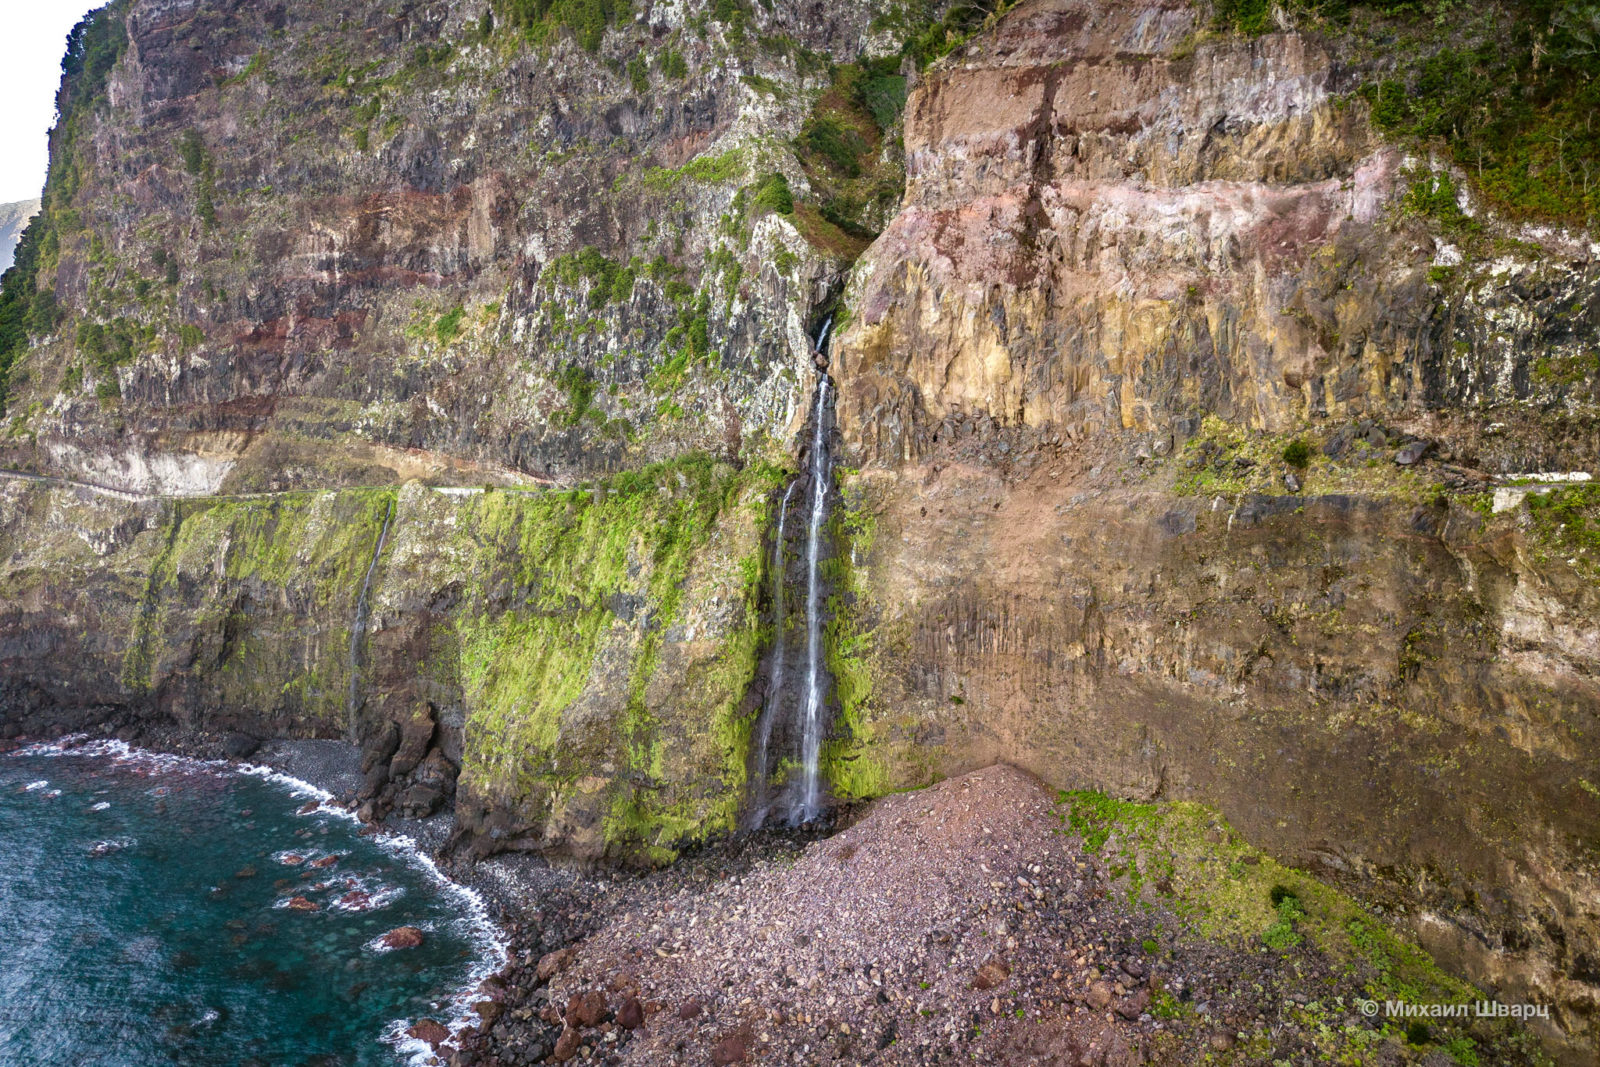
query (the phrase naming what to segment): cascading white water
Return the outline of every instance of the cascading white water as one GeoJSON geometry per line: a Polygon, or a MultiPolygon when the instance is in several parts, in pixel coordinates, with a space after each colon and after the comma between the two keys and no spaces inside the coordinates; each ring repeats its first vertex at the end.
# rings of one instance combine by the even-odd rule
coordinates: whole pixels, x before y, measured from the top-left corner
{"type": "MultiPolygon", "coordinates": [[[[832,480],[832,465],[828,439],[829,378],[824,370],[819,376],[814,415],[814,436],[811,455],[811,503],[807,536],[807,604],[806,608],[807,672],[805,702],[802,723],[802,783],[800,800],[792,819],[797,824],[811,821],[821,813],[820,755],[823,695],[822,662],[822,593],[820,575],[823,524],[826,520],[828,491],[832,480]]],[[[823,327],[817,342],[817,352],[824,357],[831,318],[823,327]]]]}
{"type": "Polygon", "coordinates": [[[819,373],[812,409],[812,436],[808,473],[790,482],[781,500],[772,561],[775,634],[769,667],[768,685],[757,733],[753,774],[754,786],[749,824],[756,828],[778,815],[794,826],[814,820],[822,813],[823,800],[820,761],[827,695],[827,680],[823,658],[825,599],[821,568],[825,546],[828,501],[833,474],[830,444],[832,399],[831,381],[825,370],[831,319],[823,325],[815,341],[819,373]],[[806,530],[805,668],[803,692],[791,695],[787,690],[788,654],[785,551],[787,544],[787,518],[794,492],[803,482],[808,486],[809,502],[806,530]],[[774,773],[798,757],[797,774],[786,775],[782,803],[769,796],[774,773]]]}
{"type": "Polygon", "coordinates": [[[358,705],[361,673],[360,653],[370,612],[370,589],[374,572],[383,551],[394,512],[394,501],[390,499],[373,554],[369,562],[357,601],[355,618],[352,624],[349,649],[349,667],[350,677],[347,698],[347,728],[354,728],[354,715],[358,705]]]}
{"type": "Polygon", "coordinates": [[[781,712],[786,655],[785,556],[785,532],[789,505],[798,481],[791,481],[781,499],[778,523],[775,531],[772,564],[774,616],[774,643],[766,697],[758,731],[757,759],[756,763],[757,787],[755,811],[757,825],[765,819],[767,806],[768,766],[773,721],[781,712]]]}

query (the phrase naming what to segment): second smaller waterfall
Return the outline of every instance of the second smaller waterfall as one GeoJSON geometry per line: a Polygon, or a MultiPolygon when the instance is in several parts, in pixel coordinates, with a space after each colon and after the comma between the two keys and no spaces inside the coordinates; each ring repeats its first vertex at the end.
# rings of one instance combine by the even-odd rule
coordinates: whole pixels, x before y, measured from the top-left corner
{"type": "Polygon", "coordinates": [[[391,498],[388,504],[375,547],[358,594],[355,616],[352,623],[348,659],[350,676],[346,705],[347,728],[354,728],[354,715],[359,705],[361,673],[361,652],[370,612],[370,589],[376,567],[384,549],[394,512],[394,502],[391,498]]]}

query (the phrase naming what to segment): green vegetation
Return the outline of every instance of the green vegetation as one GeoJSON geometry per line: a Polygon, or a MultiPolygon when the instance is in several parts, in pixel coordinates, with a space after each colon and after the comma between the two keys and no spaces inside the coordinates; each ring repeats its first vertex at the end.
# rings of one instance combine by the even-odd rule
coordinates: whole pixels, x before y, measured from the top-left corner
{"type": "Polygon", "coordinates": [[[587,247],[576,252],[568,253],[551,260],[545,269],[543,277],[569,287],[575,287],[585,282],[589,283],[587,303],[591,309],[599,309],[611,303],[625,302],[631,298],[641,265],[637,260],[625,265],[618,264],[593,247],[587,247]]]}
{"type": "Polygon", "coordinates": [[[635,56],[629,60],[626,69],[632,87],[635,93],[642,96],[648,93],[650,87],[647,64],[642,54],[635,56]]]}
{"type": "Polygon", "coordinates": [[[548,44],[561,29],[570,30],[582,48],[592,52],[597,50],[608,27],[631,14],[631,0],[495,0],[495,10],[504,24],[520,30],[535,44],[548,44]]]}
{"type": "Polygon", "coordinates": [[[1556,356],[1543,356],[1535,359],[1531,373],[1532,380],[1538,384],[1557,387],[1600,383],[1600,350],[1591,350],[1586,352],[1556,356]]]}
{"type": "Polygon", "coordinates": [[[1295,923],[1306,916],[1297,896],[1282,886],[1274,886],[1269,894],[1278,916],[1262,933],[1261,940],[1270,948],[1276,951],[1286,951],[1300,943],[1301,937],[1295,930],[1295,923]]]}
{"type": "Polygon", "coordinates": [[[68,214],[80,180],[76,150],[90,113],[105,102],[109,74],[128,46],[123,16],[128,0],[117,0],[85,16],[71,30],[62,64],[63,82],[57,100],[59,119],[51,134],[51,165],[40,212],[28,224],[16,249],[13,266],[0,279],[0,413],[4,413],[9,395],[12,368],[29,346],[29,338],[51,333],[61,321],[53,289],[38,287],[40,273],[52,267],[57,257],[63,228],[61,217],[68,214]]]}
{"type": "Polygon", "coordinates": [[[680,168],[657,167],[647,171],[642,180],[646,188],[659,192],[671,191],[685,181],[693,181],[708,184],[719,184],[735,180],[743,173],[746,155],[736,148],[719,154],[697,156],[680,168]]]}
{"type": "Polygon", "coordinates": [[[810,203],[797,205],[792,218],[795,226],[812,245],[829,254],[854,259],[876,235],[879,221],[903,194],[904,172],[896,157],[884,158],[884,139],[898,135],[897,122],[904,103],[904,81],[897,73],[897,56],[834,68],[832,85],[819,97],[793,146],[811,188],[810,203]]]}
{"type": "MultiPolygon", "coordinates": [[[[1468,8],[1452,0],[1296,0],[1283,6],[1297,26],[1350,36],[1366,52],[1403,57],[1395,74],[1362,87],[1376,125],[1393,136],[1440,152],[1469,179],[1476,193],[1498,211],[1514,218],[1546,219],[1593,226],[1600,213],[1600,130],[1591,119],[1600,108],[1600,5],[1593,0],[1500,0],[1468,8]]],[[[1254,35],[1275,30],[1269,0],[1216,0],[1214,25],[1220,30],[1254,35]]]]}
{"type": "Polygon", "coordinates": [[[1547,493],[1529,493],[1527,503],[1532,524],[1531,531],[1542,555],[1556,555],[1569,560],[1591,577],[1600,577],[1600,485],[1588,484],[1554,489],[1547,493]]]}
{"type": "Polygon", "coordinates": [[[875,719],[882,711],[874,686],[881,637],[872,622],[865,570],[855,566],[853,560],[866,558],[876,534],[876,517],[865,502],[849,493],[841,506],[835,508],[829,526],[829,554],[821,570],[829,592],[824,636],[824,660],[834,684],[839,717],[821,753],[823,775],[834,795],[844,799],[860,799],[881,795],[891,789],[891,770],[876,747],[875,719]]]}
{"type": "Polygon", "coordinates": [[[195,500],[170,503],[163,527],[164,546],[153,561],[123,665],[123,683],[138,691],[155,685],[171,659],[181,660],[183,650],[170,645],[168,635],[184,631],[179,619],[233,635],[214,651],[204,682],[218,700],[283,713],[285,720],[304,730],[343,729],[348,677],[349,620],[383,523],[396,499],[390,490],[349,490],[289,495],[257,500],[195,500]],[[288,620],[290,633],[299,625],[324,637],[312,644],[281,640],[282,632],[228,624],[242,599],[252,596],[267,596],[299,615],[288,620]]]}
{"type": "MultiPolygon", "coordinates": [[[[765,498],[780,472],[758,464],[741,473],[698,455],[615,476],[586,490],[533,494],[494,492],[475,498],[460,524],[470,580],[464,611],[456,623],[469,716],[464,778],[497,795],[540,797],[583,791],[578,778],[613,760],[620,765],[605,787],[605,828],[609,842],[643,844],[650,859],[670,859],[672,846],[687,835],[732,827],[743,779],[747,723],[738,708],[755,668],[759,621],[754,597],[746,596],[745,619],[716,655],[695,665],[681,695],[691,706],[673,706],[667,723],[650,694],[667,631],[678,620],[691,571],[705,565],[712,532],[742,502],[765,498]],[[700,771],[722,777],[724,787],[692,799],[666,800],[668,783],[698,777],[689,766],[667,766],[701,753],[700,771]],[[567,717],[580,694],[586,694],[583,713],[567,717]],[[613,649],[603,668],[596,665],[603,649],[613,649]],[[619,604],[635,604],[619,617],[619,604]]],[[[748,569],[730,559],[735,582],[745,583],[748,569]]],[[[759,538],[749,538],[749,551],[759,558],[759,538]]]]}
{"type": "Polygon", "coordinates": [[[464,307],[458,304],[450,310],[439,317],[434,326],[434,334],[439,343],[446,346],[450,345],[462,332],[462,324],[465,313],[464,307]]]}
{"type": "MultiPolygon", "coordinates": [[[[1377,1000],[1398,999],[1413,1003],[1464,1004],[1481,997],[1479,990],[1444,973],[1426,952],[1395,934],[1348,896],[1302,871],[1286,867],[1250,847],[1215,811],[1195,803],[1140,804],[1089,791],[1060,793],[1058,811],[1064,831],[1080,838],[1084,851],[1100,859],[1118,892],[1134,905],[1152,907],[1159,903],[1177,915],[1183,925],[1172,934],[1178,938],[1197,937],[1290,953],[1303,942],[1328,957],[1347,995],[1377,1000]]],[[[1321,1063],[1367,1062],[1357,1051],[1377,1038],[1404,1036],[1404,1021],[1386,1022],[1376,1034],[1362,1027],[1344,1028],[1331,1021],[1346,1013],[1311,1002],[1302,1021],[1317,1037],[1321,1063]]],[[[1471,1031],[1483,1042],[1513,1044],[1521,1039],[1512,1024],[1485,1025],[1478,1020],[1471,1031]]],[[[1456,1023],[1445,1023],[1432,1039],[1455,1051],[1477,1047],[1456,1023]]],[[[1180,1018],[1186,1010],[1182,1002],[1152,999],[1152,1013],[1164,1018],[1180,1018]]]]}
{"type": "Polygon", "coordinates": [[[1411,183],[1402,201],[1403,210],[1438,221],[1444,233],[1459,237],[1474,234],[1481,230],[1481,224],[1464,212],[1460,206],[1458,190],[1450,176],[1442,172],[1425,172],[1419,175],[1413,175],[1411,183]]]}
{"type": "Polygon", "coordinates": [[[1352,492],[1397,499],[1421,499],[1428,482],[1416,467],[1400,468],[1393,463],[1393,449],[1377,448],[1357,439],[1338,460],[1325,455],[1309,441],[1283,434],[1269,434],[1240,427],[1209,415],[1196,435],[1185,442],[1179,453],[1174,491],[1184,495],[1235,497],[1248,492],[1279,496],[1285,492],[1283,476],[1289,468],[1294,468],[1306,494],[1352,492]]]}
{"type": "Polygon", "coordinates": [[[795,208],[795,202],[787,180],[780,172],[767,175],[755,188],[750,202],[755,208],[772,211],[784,215],[792,215],[795,208]]]}
{"type": "Polygon", "coordinates": [[[557,426],[569,428],[578,426],[587,416],[599,414],[592,404],[597,385],[588,370],[575,363],[569,363],[556,374],[553,381],[566,397],[566,407],[557,413],[553,420],[557,426]]]}
{"type": "Polygon", "coordinates": [[[254,54],[248,64],[236,74],[219,81],[219,87],[227,87],[242,84],[263,71],[266,67],[270,55],[264,50],[254,54]]]}
{"type": "Polygon", "coordinates": [[[989,26],[1015,5],[1016,0],[956,0],[952,3],[941,3],[936,0],[902,0],[901,4],[873,21],[874,30],[893,29],[905,42],[901,53],[911,59],[922,69],[955,51],[989,26]]]}

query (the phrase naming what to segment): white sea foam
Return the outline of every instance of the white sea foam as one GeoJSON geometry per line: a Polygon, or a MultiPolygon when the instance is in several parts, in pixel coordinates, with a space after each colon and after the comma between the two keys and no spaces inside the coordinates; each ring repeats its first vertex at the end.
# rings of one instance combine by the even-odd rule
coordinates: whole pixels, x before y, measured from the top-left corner
{"type": "MultiPolygon", "coordinates": [[[[454,1036],[476,1022],[473,1006],[487,998],[477,991],[483,980],[503,967],[508,957],[505,940],[480,893],[447,878],[409,835],[382,832],[371,839],[390,854],[423,872],[445,896],[453,898],[464,915],[451,925],[471,941],[477,960],[462,987],[445,1002],[442,1021],[454,1036]]],[[[334,803],[334,794],[313,784],[260,764],[231,763],[225,760],[204,760],[146,751],[117,740],[90,740],[81,735],[72,735],[53,742],[35,743],[16,750],[19,756],[86,756],[105,758],[153,772],[166,771],[223,775],[236,773],[261,778],[285,788],[292,796],[319,801],[318,813],[360,823],[355,814],[334,803]]],[[[415,1067],[423,1067],[436,1058],[430,1047],[404,1033],[415,1020],[394,1020],[385,1028],[381,1039],[415,1067]]]]}
{"type": "Polygon", "coordinates": [[[50,783],[46,780],[39,780],[26,784],[23,788],[23,792],[32,792],[42,790],[47,788],[50,783]]]}

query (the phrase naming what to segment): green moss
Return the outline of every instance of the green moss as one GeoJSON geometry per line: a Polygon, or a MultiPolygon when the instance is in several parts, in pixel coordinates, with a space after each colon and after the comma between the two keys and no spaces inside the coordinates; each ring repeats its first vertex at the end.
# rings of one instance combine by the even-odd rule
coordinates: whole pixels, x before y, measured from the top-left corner
{"type": "MultiPolygon", "coordinates": [[[[674,645],[674,663],[688,675],[681,685],[662,677],[663,652],[682,611],[689,578],[717,555],[708,546],[742,524],[735,512],[741,502],[766,493],[777,472],[760,464],[739,472],[699,455],[615,476],[586,490],[532,494],[495,492],[475,498],[460,518],[457,551],[470,578],[459,623],[463,689],[469,711],[465,778],[486,794],[534,805],[572,794],[580,778],[602,774],[603,831],[609,844],[625,852],[640,848],[645,858],[664,859],[681,839],[732,827],[742,789],[748,724],[737,711],[755,669],[759,620],[747,570],[736,560],[733,594],[744,593],[744,617],[710,654],[683,663],[684,649],[674,645]],[[718,777],[723,786],[693,795],[678,784],[718,777]],[[673,706],[661,707],[660,685],[673,693],[673,706]]],[[[759,539],[749,537],[749,553],[759,556],[759,539]]]]}
{"type": "Polygon", "coordinates": [[[440,316],[434,325],[434,335],[441,345],[449,345],[460,335],[465,311],[463,305],[456,305],[452,309],[440,316]]]}
{"type": "Polygon", "coordinates": [[[627,18],[631,11],[631,0],[495,0],[494,8],[502,23],[521,30],[534,43],[549,44],[561,29],[570,30],[582,48],[592,52],[598,49],[607,28],[614,23],[627,18]]]}
{"type": "Polygon", "coordinates": [[[879,796],[892,789],[893,775],[877,745],[874,723],[881,711],[876,705],[874,684],[880,636],[869,622],[869,597],[865,572],[852,563],[867,556],[876,534],[876,518],[860,499],[847,495],[843,506],[836,510],[829,533],[834,555],[824,566],[824,577],[829,588],[828,617],[824,633],[824,662],[833,680],[838,719],[821,752],[822,774],[834,796],[848,800],[879,796]]]}
{"type": "Polygon", "coordinates": [[[1530,534],[1537,553],[1541,558],[1560,557],[1571,561],[1573,565],[1592,577],[1600,577],[1600,485],[1589,484],[1555,489],[1547,493],[1531,493],[1526,497],[1531,524],[1530,534]]]}
{"type": "MultiPolygon", "coordinates": [[[[1174,936],[1221,941],[1246,947],[1263,944],[1277,952],[1290,952],[1303,940],[1329,957],[1354,996],[1377,1000],[1396,999],[1416,1003],[1461,1004],[1483,996],[1477,989],[1444,973],[1426,952],[1393,932],[1349,897],[1300,870],[1286,867],[1250,847],[1215,811],[1195,803],[1140,804],[1086,791],[1060,793],[1058,810],[1065,832],[1080,838],[1085,851],[1099,857],[1117,885],[1134,904],[1163,903],[1179,916],[1183,926],[1174,936]]],[[[1326,1062],[1345,1062],[1354,1042],[1371,1041],[1372,1035],[1318,1027],[1326,1062]]],[[[1482,1029],[1494,1041],[1514,1041],[1509,1025],[1482,1029]]]]}
{"type": "Polygon", "coordinates": [[[1271,434],[1236,426],[1215,416],[1208,416],[1197,434],[1186,441],[1175,457],[1173,490],[1181,495],[1236,497],[1243,494],[1283,495],[1287,490],[1282,476],[1293,466],[1305,494],[1352,493],[1398,500],[1422,500],[1430,484],[1427,472],[1395,466],[1392,450],[1371,448],[1359,440],[1339,459],[1328,457],[1306,440],[1286,434],[1271,434]],[[1295,465],[1294,459],[1304,459],[1304,467],[1295,465]]]}
{"type": "Polygon", "coordinates": [[[154,559],[123,663],[123,682],[135,690],[148,689],[171,673],[186,673],[217,706],[248,706],[302,730],[343,729],[349,678],[349,645],[356,600],[395,494],[386,490],[350,490],[234,500],[202,499],[173,503],[163,525],[164,548],[154,559]],[[278,628],[258,628],[250,604],[273,604],[278,628]],[[191,647],[185,635],[204,635],[209,644],[191,647]]]}

